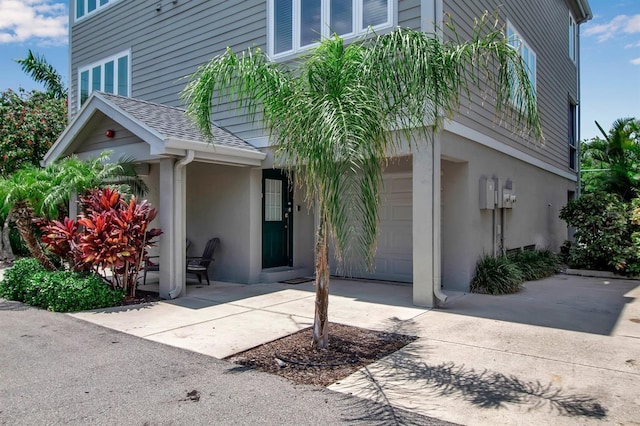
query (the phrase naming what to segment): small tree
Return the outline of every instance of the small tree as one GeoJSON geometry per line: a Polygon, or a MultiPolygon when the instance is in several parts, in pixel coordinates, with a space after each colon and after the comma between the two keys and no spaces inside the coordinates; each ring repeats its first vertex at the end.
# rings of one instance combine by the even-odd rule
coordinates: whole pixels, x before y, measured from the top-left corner
{"type": "Polygon", "coordinates": [[[0,178],[0,212],[7,214],[12,211],[20,235],[27,246],[32,256],[39,260],[44,267],[50,270],[56,269],[42,249],[34,232],[34,220],[38,218],[55,219],[64,214],[71,192],[82,194],[88,190],[106,184],[118,185],[121,181],[125,183],[120,186],[123,192],[128,192],[133,188],[139,191],[146,191],[146,185],[136,173],[132,162],[125,160],[115,163],[107,163],[108,155],[104,152],[101,156],[85,161],[73,156],[65,158],[50,164],[45,169],[29,165],[17,171],[7,178],[0,178]]]}
{"type": "Polygon", "coordinates": [[[73,270],[91,270],[100,275],[115,289],[122,289],[131,297],[135,296],[136,284],[143,259],[147,256],[147,249],[156,243],[152,240],[161,234],[160,229],[149,229],[150,224],[156,216],[156,212],[146,200],[138,202],[134,196],[128,201],[124,200],[117,190],[107,188],[92,190],[80,200],[84,211],[75,222],[66,217],[63,221],[51,221],[43,226],[43,241],[52,252],[69,262],[73,270]]]}
{"type": "Polygon", "coordinates": [[[502,112],[524,127],[516,129],[536,138],[542,137],[534,91],[521,56],[510,45],[498,23],[484,17],[477,22],[470,41],[442,42],[437,35],[401,28],[386,34],[369,37],[347,45],[338,35],[324,40],[292,68],[272,62],[260,49],[248,50],[238,56],[229,49],[200,68],[185,89],[184,97],[188,104],[188,110],[206,135],[212,135],[211,115],[215,96],[237,100],[251,112],[261,109],[266,127],[274,138],[277,161],[285,168],[294,169],[297,183],[305,188],[308,199],[317,201],[319,219],[315,252],[316,268],[316,295],[313,343],[318,349],[328,346],[329,240],[335,241],[335,257],[339,259],[352,250],[361,253],[371,265],[375,249],[378,222],[379,190],[387,155],[392,155],[405,139],[415,144],[417,134],[424,140],[458,109],[461,94],[470,96],[470,85],[478,86],[491,94],[498,112],[502,112]],[[358,228],[354,229],[351,217],[359,218],[358,228]]]}

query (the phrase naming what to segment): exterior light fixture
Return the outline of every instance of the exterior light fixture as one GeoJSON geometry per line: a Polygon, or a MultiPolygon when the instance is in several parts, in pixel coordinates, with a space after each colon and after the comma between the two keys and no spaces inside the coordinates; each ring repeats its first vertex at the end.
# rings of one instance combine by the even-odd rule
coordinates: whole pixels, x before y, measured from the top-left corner
{"type": "Polygon", "coordinates": [[[106,136],[107,138],[111,138],[115,137],[116,131],[112,129],[108,129],[106,132],[106,136]]]}

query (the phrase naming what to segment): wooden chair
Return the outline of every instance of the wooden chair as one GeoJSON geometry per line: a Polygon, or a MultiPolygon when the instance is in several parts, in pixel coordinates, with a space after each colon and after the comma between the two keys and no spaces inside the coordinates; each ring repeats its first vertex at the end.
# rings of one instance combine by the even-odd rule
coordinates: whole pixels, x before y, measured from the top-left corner
{"type": "MultiPolygon", "coordinates": [[[[149,256],[144,259],[144,264],[143,285],[146,285],[147,272],[159,272],[160,268],[159,262],[155,261],[155,262],[150,259],[158,259],[160,256],[149,256]]],[[[185,250],[188,255],[188,250],[191,244],[191,240],[187,239],[186,240],[185,250]]]]}
{"type": "Polygon", "coordinates": [[[196,275],[199,283],[202,283],[202,276],[204,275],[209,286],[210,282],[208,274],[208,270],[211,263],[215,260],[213,257],[216,249],[220,243],[220,238],[213,238],[208,241],[201,257],[187,257],[187,262],[186,271],[187,273],[196,275]]]}

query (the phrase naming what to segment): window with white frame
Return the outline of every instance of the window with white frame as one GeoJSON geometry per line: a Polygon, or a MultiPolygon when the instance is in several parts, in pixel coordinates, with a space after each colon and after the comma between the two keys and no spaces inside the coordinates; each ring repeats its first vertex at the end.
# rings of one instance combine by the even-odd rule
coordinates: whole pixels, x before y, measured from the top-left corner
{"type": "MultiPolygon", "coordinates": [[[[534,91],[536,90],[536,54],[517,31],[509,21],[507,24],[507,38],[511,46],[518,51],[523,60],[530,81],[534,91]]],[[[513,102],[517,105],[519,104],[519,100],[512,96],[513,102]]]]}
{"type": "Polygon", "coordinates": [[[569,167],[573,170],[577,170],[578,160],[577,156],[578,152],[578,115],[577,106],[575,102],[569,99],[568,120],[568,134],[569,156],[569,167]]]}
{"type": "Polygon", "coordinates": [[[79,106],[83,104],[92,92],[96,90],[123,96],[130,96],[130,51],[125,51],[107,58],[98,62],[85,66],[79,68],[78,72],[79,92],[79,106]]]}
{"type": "Polygon", "coordinates": [[[572,61],[576,62],[577,52],[577,27],[575,19],[570,14],[569,19],[569,27],[568,34],[569,38],[568,40],[569,46],[569,56],[572,61]]]}
{"type": "Polygon", "coordinates": [[[109,4],[120,0],[75,0],[75,19],[77,20],[94,13],[102,9],[109,4]]]}
{"type": "Polygon", "coordinates": [[[296,53],[314,45],[323,38],[335,33],[345,38],[354,37],[367,32],[369,28],[379,31],[393,26],[394,6],[397,0],[269,0],[269,53],[272,58],[296,53]]]}

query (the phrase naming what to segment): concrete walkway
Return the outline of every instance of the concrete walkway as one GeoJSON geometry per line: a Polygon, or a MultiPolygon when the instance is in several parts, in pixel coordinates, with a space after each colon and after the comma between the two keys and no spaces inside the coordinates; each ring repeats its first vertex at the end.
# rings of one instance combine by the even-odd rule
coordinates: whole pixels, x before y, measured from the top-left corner
{"type": "MultiPolygon", "coordinates": [[[[638,424],[640,417],[640,289],[638,281],[559,276],[526,284],[526,289],[515,295],[497,297],[471,294],[454,294],[444,307],[432,311],[411,306],[411,287],[375,283],[331,280],[330,321],[368,328],[398,331],[421,336],[418,340],[395,354],[360,371],[330,388],[416,413],[464,424],[638,424]]],[[[314,297],[313,283],[295,285],[275,284],[245,285],[214,283],[211,287],[189,285],[186,298],[141,306],[77,313],[75,317],[151,340],[221,358],[312,325],[314,297]]]]}

